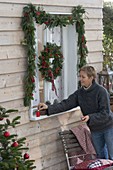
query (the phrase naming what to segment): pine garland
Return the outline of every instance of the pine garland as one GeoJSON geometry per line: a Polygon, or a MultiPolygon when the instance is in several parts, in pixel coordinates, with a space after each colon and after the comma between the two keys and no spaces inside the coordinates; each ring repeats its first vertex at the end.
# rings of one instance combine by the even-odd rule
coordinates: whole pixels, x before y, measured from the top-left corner
{"type": "Polygon", "coordinates": [[[78,34],[78,52],[79,58],[78,65],[78,69],[84,65],[86,64],[86,57],[88,52],[86,44],[85,32],[84,25],[83,16],[85,12],[85,10],[80,6],[74,7],[72,10],[72,14],[67,16],[58,15],[54,15],[47,13],[40,7],[36,8],[34,5],[30,4],[23,8],[22,27],[25,37],[24,35],[24,40],[21,44],[26,45],[28,60],[28,66],[25,81],[25,92],[24,105],[26,106],[30,106],[31,102],[32,99],[33,101],[33,91],[35,87],[35,68],[36,70],[35,59],[36,55],[35,48],[35,35],[34,31],[35,31],[34,19],[37,24],[45,24],[45,27],[52,28],[59,26],[62,27],[68,25],[74,25],[72,24],[76,23],[76,30],[78,34]]]}

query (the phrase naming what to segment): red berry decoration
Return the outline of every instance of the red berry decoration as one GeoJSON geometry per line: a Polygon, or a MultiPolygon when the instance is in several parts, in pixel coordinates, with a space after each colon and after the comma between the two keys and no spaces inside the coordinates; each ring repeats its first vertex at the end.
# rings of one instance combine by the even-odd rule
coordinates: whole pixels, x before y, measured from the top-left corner
{"type": "Polygon", "coordinates": [[[7,131],[5,131],[4,134],[5,137],[9,137],[10,135],[11,134],[7,131]]]}
{"type": "Polygon", "coordinates": [[[82,42],[84,42],[85,38],[83,34],[82,37],[82,42]]]}
{"type": "Polygon", "coordinates": [[[27,153],[24,154],[24,159],[29,159],[29,154],[27,153]]]}
{"type": "Polygon", "coordinates": [[[12,145],[12,147],[17,147],[19,145],[18,142],[15,141],[12,145]]]}
{"type": "Polygon", "coordinates": [[[35,81],[34,77],[31,78],[32,83],[36,82],[35,81]]]}
{"type": "Polygon", "coordinates": [[[40,112],[39,109],[36,113],[36,117],[40,117],[40,112]]]}
{"type": "Polygon", "coordinates": [[[39,17],[41,13],[42,12],[38,11],[36,13],[39,17]]]}
{"type": "Polygon", "coordinates": [[[4,120],[2,119],[4,118],[0,117],[0,121],[4,120]]]}

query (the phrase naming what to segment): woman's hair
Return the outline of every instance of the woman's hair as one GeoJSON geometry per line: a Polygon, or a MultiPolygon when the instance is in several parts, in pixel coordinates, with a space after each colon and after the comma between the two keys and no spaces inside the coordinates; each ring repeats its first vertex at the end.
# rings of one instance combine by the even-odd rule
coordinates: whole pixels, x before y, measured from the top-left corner
{"type": "Polygon", "coordinates": [[[92,66],[84,66],[80,68],[80,71],[84,71],[87,75],[89,78],[93,76],[94,80],[95,79],[97,74],[95,68],[92,66]]]}

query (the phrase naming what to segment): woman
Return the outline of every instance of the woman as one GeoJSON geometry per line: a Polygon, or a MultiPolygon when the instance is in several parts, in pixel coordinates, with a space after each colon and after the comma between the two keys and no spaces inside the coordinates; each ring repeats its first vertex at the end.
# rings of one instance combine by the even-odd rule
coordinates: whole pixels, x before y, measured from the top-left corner
{"type": "Polygon", "coordinates": [[[46,110],[46,115],[50,115],[62,112],[69,110],[78,106],[80,106],[81,110],[83,114],[82,121],[87,123],[88,127],[90,128],[92,139],[97,155],[98,158],[105,159],[109,159],[113,160],[113,114],[110,109],[110,104],[109,95],[106,89],[100,85],[96,83],[95,79],[96,77],[96,72],[93,66],[85,66],[80,69],[80,76],[81,88],[76,91],[72,94],[66,99],[61,101],[60,103],[47,106],[46,104],[42,103],[39,104],[38,107],[39,110],[46,110]]]}

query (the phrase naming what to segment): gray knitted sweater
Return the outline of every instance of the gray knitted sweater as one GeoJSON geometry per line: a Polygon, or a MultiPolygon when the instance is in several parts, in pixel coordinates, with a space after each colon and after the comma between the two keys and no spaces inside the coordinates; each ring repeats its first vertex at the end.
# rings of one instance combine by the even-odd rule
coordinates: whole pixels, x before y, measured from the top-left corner
{"type": "Polygon", "coordinates": [[[86,91],[83,87],[79,89],[72,94],[66,99],[62,100],[60,103],[51,105],[48,106],[48,115],[50,115],[62,112],[67,111],[74,108],[78,106],[80,106],[82,112],[84,116],[87,115],[89,115],[89,120],[87,123],[91,131],[96,131],[103,130],[109,128],[113,126],[113,114],[110,109],[110,104],[109,95],[106,89],[94,81],[90,88],[89,87],[86,91]]]}

